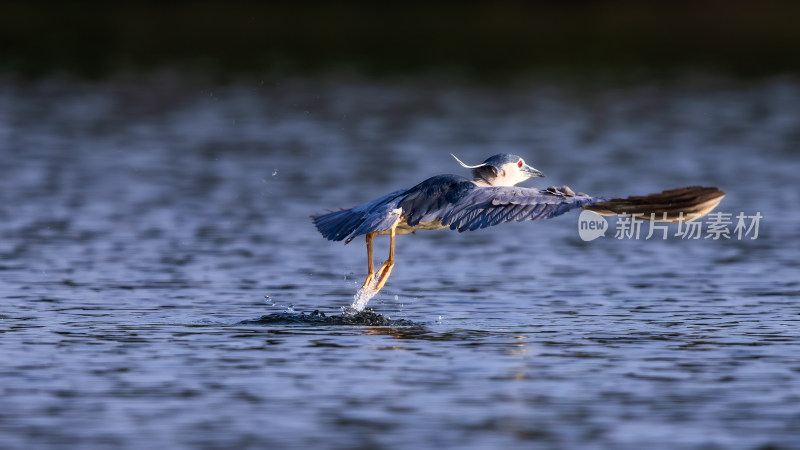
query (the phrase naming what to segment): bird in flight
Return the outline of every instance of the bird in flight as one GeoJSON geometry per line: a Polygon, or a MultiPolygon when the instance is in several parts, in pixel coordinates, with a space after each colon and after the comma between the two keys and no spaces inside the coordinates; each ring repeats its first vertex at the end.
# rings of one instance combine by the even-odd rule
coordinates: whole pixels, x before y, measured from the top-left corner
{"type": "Polygon", "coordinates": [[[576,193],[566,186],[545,189],[517,187],[518,183],[534,177],[544,177],[543,173],[529,165],[520,156],[509,154],[497,154],[476,165],[467,165],[452,155],[461,166],[472,170],[472,179],[456,175],[439,175],[431,177],[409,189],[397,190],[360,206],[312,216],[312,220],[321,235],[329,240],[350,242],[358,236],[366,235],[368,273],[362,289],[372,288],[372,296],[384,287],[395,264],[395,236],[422,230],[445,230],[470,231],[512,221],[548,219],[578,208],[588,209],[602,215],[629,214],[641,214],[640,218],[668,222],[694,220],[705,215],[718,205],[725,194],[715,187],[694,186],[669,190],[656,194],[613,199],[576,193]],[[376,272],[373,261],[373,241],[376,235],[390,235],[389,257],[376,272]]]}

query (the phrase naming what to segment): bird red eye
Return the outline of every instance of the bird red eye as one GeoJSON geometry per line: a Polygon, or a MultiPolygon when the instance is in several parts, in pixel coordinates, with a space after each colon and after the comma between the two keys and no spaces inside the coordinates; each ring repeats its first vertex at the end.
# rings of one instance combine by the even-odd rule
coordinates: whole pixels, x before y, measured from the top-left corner
{"type": "Polygon", "coordinates": [[[523,161],[521,160],[519,160],[518,165],[518,166],[520,169],[523,165],[523,161]]]}

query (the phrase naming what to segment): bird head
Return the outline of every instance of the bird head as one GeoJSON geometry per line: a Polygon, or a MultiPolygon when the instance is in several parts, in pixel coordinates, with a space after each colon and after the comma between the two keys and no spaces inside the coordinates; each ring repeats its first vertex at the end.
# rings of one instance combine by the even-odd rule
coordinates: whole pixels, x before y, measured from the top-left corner
{"type": "Polygon", "coordinates": [[[472,169],[476,184],[490,186],[512,186],[517,184],[532,177],[545,177],[543,173],[529,165],[518,155],[508,154],[496,154],[490,157],[480,164],[472,166],[466,164],[459,160],[456,156],[451,154],[462,167],[472,169]]]}

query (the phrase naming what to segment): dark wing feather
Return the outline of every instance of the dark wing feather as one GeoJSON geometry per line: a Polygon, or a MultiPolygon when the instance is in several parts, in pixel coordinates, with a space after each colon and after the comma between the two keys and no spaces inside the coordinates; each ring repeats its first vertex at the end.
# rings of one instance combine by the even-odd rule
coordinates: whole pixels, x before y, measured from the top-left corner
{"type": "Polygon", "coordinates": [[[397,218],[391,216],[391,211],[397,208],[398,198],[405,194],[407,190],[399,190],[362,205],[353,208],[312,216],[312,221],[323,236],[329,240],[338,241],[348,238],[347,243],[358,235],[373,231],[382,231],[390,228],[397,218]]]}
{"type": "Polygon", "coordinates": [[[371,232],[385,231],[392,228],[401,214],[412,228],[420,223],[436,222],[460,232],[479,229],[511,221],[537,220],[551,218],[581,207],[606,215],[639,213],[647,220],[652,212],[658,219],[666,212],[668,221],[674,221],[681,217],[701,217],[716,207],[725,194],[715,187],[701,187],[697,186],[675,189],[645,196],[635,196],[624,199],[612,199],[593,197],[574,192],[567,187],[542,189],[515,187],[479,187],[465,178],[453,175],[439,175],[424,181],[411,189],[395,191],[366,204],[354,208],[313,216],[313,222],[324,237],[331,240],[344,240],[349,243],[354,237],[371,232]]]}
{"type": "Polygon", "coordinates": [[[478,188],[475,184],[463,177],[452,175],[440,175],[428,179],[408,190],[404,198],[400,201],[398,206],[402,209],[406,222],[411,226],[415,226],[422,222],[429,222],[430,217],[439,211],[446,209],[459,202],[467,195],[478,188]]]}
{"type": "Polygon", "coordinates": [[[372,232],[379,232],[389,230],[399,218],[398,207],[409,226],[416,226],[421,221],[427,222],[431,215],[456,203],[468,193],[478,187],[464,177],[453,175],[440,175],[428,179],[410,189],[393,192],[371,202],[352,208],[311,217],[319,232],[326,238],[335,241],[346,239],[347,243],[357,236],[372,232]]]}
{"type": "Polygon", "coordinates": [[[645,196],[631,196],[627,198],[616,198],[600,202],[585,208],[603,215],[626,214],[639,214],[641,219],[648,219],[652,217],[659,221],[674,222],[685,220],[695,220],[706,215],[717,206],[726,194],[715,187],[691,186],[673,189],[645,196]]]}
{"type": "Polygon", "coordinates": [[[457,201],[446,204],[442,208],[428,214],[423,220],[440,220],[442,224],[460,232],[488,227],[511,221],[536,220],[552,218],[572,210],[604,200],[582,194],[576,194],[566,187],[542,189],[517,187],[477,187],[460,195],[457,201]]]}

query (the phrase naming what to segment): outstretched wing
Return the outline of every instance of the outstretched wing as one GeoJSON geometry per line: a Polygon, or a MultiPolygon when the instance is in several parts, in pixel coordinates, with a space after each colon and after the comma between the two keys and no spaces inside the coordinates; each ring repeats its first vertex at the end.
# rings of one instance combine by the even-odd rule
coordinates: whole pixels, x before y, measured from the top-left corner
{"type": "Polygon", "coordinates": [[[579,193],[575,193],[568,187],[542,189],[517,187],[482,187],[469,190],[460,195],[457,200],[446,204],[438,210],[430,211],[421,217],[420,221],[425,222],[440,221],[442,225],[460,232],[484,228],[506,222],[532,220],[548,219],[605,199],[592,197],[579,193]]]}
{"type": "Polygon", "coordinates": [[[602,215],[611,215],[620,214],[639,215],[641,219],[649,219],[653,218],[661,222],[677,222],[695,220],[706,215],[718,205],[725,196],[724,192],[715,187],[690,186],[668,190],[644,196],[631,196],[627,198],[616,198],[586,206],[585,208],[602,215]]]}
{"type": "Polygon", "coordinates": [[[371,231],[389,229],[397,218],[392,216],[392,212],[397,206],[398,198],[405,194],[407,190],[398,190],[365,204],[353,208],[312,216],[312,220],[319,231],[327,240],[339,241],[348,238],[347,243],[356,236],[371,231]]]}
{"type": "Polygon", "coordinates": [[[428,179],[408,190],[398,205],[401,210],[407,224],[413,227],[422,222],[430,222],[438,218],[437,213],[450,208],[468,198],[469,194],[480,189],[472,182],[462,177],[454,175],[440,175],[428,179]]]}
{"type": "Polygon", "coordinates": [[[312,220],[322,235],[327,239],[336,241],[343,240],[348,243],[358,236],[372,232],[381,232],[391,229],[402,215],[406,222],[413,226],[417,225],[422,217],[451,205],[462,197],[468,192],[477,188],[475,184],[462,177],[454,175],[440,175],[428,179],[409,189],[396,191],[368,203],[353,208],[312,216],[312,220]]]}
{"type": "Polygon", "coordinates": [[[412,228],[422,223],[437,223],[460,232],[493,226],[504,222],[546,219],[558,216],[577,208],[589,209],[602,214],[637,214],[642,219],[655,218],[660,221],[692,220],[703,216],[716,207],[725,194],[717,188],[696,186],[665,191],[661,193],[617,199],[594,197],[574,192],[566,186],[543,189],[510,186],[492,187],[479,187],[463,177],[452,175],[440,175],[428,179],[410,189],[395,191],[371,202],[354,208],[313,216],[314,224],[326,239],[349,242],[357,236],[371,232],[382,232],[394,227],[400,217],[412,228]]]}

